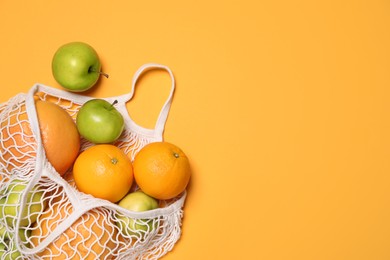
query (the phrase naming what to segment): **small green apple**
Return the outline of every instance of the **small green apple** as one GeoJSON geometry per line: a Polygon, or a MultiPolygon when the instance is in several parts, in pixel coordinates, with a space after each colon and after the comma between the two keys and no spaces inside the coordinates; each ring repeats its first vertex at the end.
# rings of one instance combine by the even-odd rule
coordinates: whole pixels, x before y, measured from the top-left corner
{"type": "Polygon", "coordinates": [[[78,113],[76,118],[76,122],[77,128],[80,134],[86,139],[92,142],[98,144],[107,143],[111,143],[119,138],[124,128],[124,120],[122,116],[119,112],[114,106],[116,102],[111,104],[107,101],[102,99],[91,99],[82,105],[78,113]]]}
{"type": "MultiPolygon", "coordinates": [[[[16,241],[13,240],[13,237],[11,233],[5,232],[1,238],[0,241],[0,259],[11,260],[20,259],[21,255],[21,253],[17,250],[16,245],[16,241]]],[[[26,232],[22,230],[19,230],[19,235],[21,239],[21,241],[25,243],[27,240],[27,236],[31,236],[31,230],[26,230],[26,232]]]]}
{"type": "Polygon", "coordinates": [[[6,234],[6,227],[0,223],[0,242],[2,238],[3,239],[4,239],[6,234]]]}
{"type": "MultiPolygon", "coordinates": [[[[12,239],[12,235],[6,230],[5,226],[4,226],[0,224],[0,242],[8,241],[8,240],[12,239]]],[[[22,242],[26,242],[28,237],[30,237],[32,231],[30,229],[26,229],[26,230],[21,229],[17,232],[19,232],[19,236],[22,242]]]]}
{"type": "Polygon", "coordinates": [[[60,47],[56,52],[52,60],[52,72],[55,79],[62,87],[74,92],[81,92],[89,89],[95,85],[101,74],[107,77],[109,76],[101,71],[101,64],[97,52],[88,44],[81,42],[71,42],[60,47]]]}
{"type": "Polygon", "coordinates": [[[21,255],[21,254],[17,249],[15,244],[14,244],[11,246],[7,244],[1,243],[0,246],[0,259],[9,260],[13,260],[20,259],[21,255]]]}
{"type": "Polygon", "coordinates": [[[28,229],[25,230],[21,229],[17,232],[19,232],[19,236],[21,241],[22,241],[24,244],[27,240],[31,235],[32,231],[28,229]]]}
{"type": "Polygon", "coordinates": [[[0,259],[3,259],[3,256],[7,248],[5,243],[8,239],[8,235],[6,231],[6,227],[1,224],[0,225],[0,259]]]}
{"type": "MultiPolygon", "coordinates": [[[[120,201],[118,205],[129,210],[139,212],[143,211],[152,210],[158,208],[158,201],[143,192],[139,190],[127,195],[120,201]]],[[[134,219],[121,215],[120,217],[118,214],[117,219],[118,217],[117,225],[122,231],[125,235],[133,235],[142,234],[153,230],[157,227],[156,223],[153,225],[154,219],[134,219]]]]}
{"type": "Polygon", "coordinates": [[[0,259],[3,259],[5,252],[6,254],[6,249],[7,249],[5,244],[0,242],[0,259]]]}
{"type": "MultiPolygon", "coordinates": [[[[18,181],[13,181],[8,187],[6,191],[6,197],[3,197],[0,201],[0,218],[5,219],[8,226],[15,227],[15,222],[18,216],[23,192],[27,185],[18,181]]],[[[36,188],[33,188],[27,195],[26,204],[22,214],[22,219],[20,222],[21,227],[29,226],[35,222],[39,214],[43,211],[46,206],[46,201],[42,199],[44,194],[43,191],[36,191],[36,188]]]]}

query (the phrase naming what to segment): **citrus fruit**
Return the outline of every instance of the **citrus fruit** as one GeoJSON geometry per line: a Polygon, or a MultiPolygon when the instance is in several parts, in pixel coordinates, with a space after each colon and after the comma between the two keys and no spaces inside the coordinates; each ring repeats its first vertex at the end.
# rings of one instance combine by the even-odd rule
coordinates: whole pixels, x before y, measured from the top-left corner
{"type": "Polygon", "coordinates": [[[20,109],[15,109],[9,112],[6,120],[4,119],[1,123],[0,149],[1,155],[0,159],[2,163],[7,168],[9,172],[16,167],[23,167],[29,160],[33,160],[36,155],[35,151],[36,149],[36,144],[34,136],[32,132],[25,107],[25,105],[21,105],[20,109]]]}
{"type": "Polygon", "coordinates": [[[123,198],[129,191],[133,182],[133,170],[131,161],[123,151],[115,145],[107,144],[99,144],[91,147],[82,152],[77,158],[73,167],[73,175],[76,186],[82,192],[90,194],[95,197],[105,199],[112,202],[116,202],[123,198]]]}
{"type": "Polygon", "coordinates": [[[80,147],[80,137],[76,125],[70,115],[66,111],[56,104],[46,101],[37,101],[36,106],[43,144],[45,149],[46,157],[56,170],[58,172],[62,175],[71,167],[78,155],[80,147]]]}
{"type": "MultiPolygon", "coordinates": [[[[38,254],[43,259],[94,259],[105,259],[113,253],[116,247],[115,238],[117,235],[117,231],[113,224],[109,222],[107,214],[98,209],[93,209],[84,214],[78,219],[57,238],[38,254]]],[[[33,227],[30,238],[33,245],[38,246],[42,240],[52,233],[73,210],[70,204],[56,203],[47,211],[38,217],[37,221],[33,227]]]]}
{"type": "MultiPolygon", "coordinates": [[[[80,146],[80,138],[75,123],[69,114],[58,105],[48,101],[36,100],[35,103],[42,141],[46,156],[49,161],[59,174],[63,175],[72,165],[79,152],[80,146]]],[[[8,121],[3,121],[1,127],[1,141],[2,139],[1,151],[4,161],[7,162],[7,169],[24,165],[28,159],[34,159],[36,154],[36,141],[32,132],[25,105],[22,105],[20,110],[14,110],[9,114],[8,121]]]]}
{"type": "Polygon", "coordinates": [[[175,197],[185,190],[190,178],[191,173],[189,161],[187,157],[181,149],[175,145],[167,142],[155,142],[147,145],[142,148],[135,157],[133,163],[134,171],[134,175],[136,182],[142,191],[155,198],[163,200],[170,199],[175,197]]]}

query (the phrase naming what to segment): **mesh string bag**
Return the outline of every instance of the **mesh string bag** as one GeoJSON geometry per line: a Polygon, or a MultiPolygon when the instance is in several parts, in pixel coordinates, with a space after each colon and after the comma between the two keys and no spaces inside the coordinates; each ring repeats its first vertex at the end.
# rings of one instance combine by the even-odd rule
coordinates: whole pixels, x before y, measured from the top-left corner
{"type": "MultiPolygon", "coordinates": [[[[171,250],[181,235],[181,227],[186,191],[173,199],[160,202],[159,208],[153,210],[141,212],[130,211],[106,200],[96,198],[78,191],[71,174],[66,174],[61,177],[47,160],[42,143],[34,99],[46,100],[56,103],[69,113],[74,120],[80,107],[92,98],[38,84],[36,84],[26,94],[22,93],[17,95],[0,105],[0,149],[1,153],[0,164],[0,259],[7,257],[11,259],[158,259],[171,250]],[[143,228],[124,229],[119,228],[130,224],[143,228]],[[5,243],[8,249],[3,248],[5,243]]],[[[175,86],[173,74],[168,67],[158,64],[145,64],[138,69],[133,78],[131,92],[120,96],[105,98],[109,102],[118,101],[116,108],[124,116],[125,128],[121,136],[114,144],[123,150],[133,160],[138,151],[147,144],[163,140],[163,131],[170,107],[175,86]],[[151,69],[162,69],[169,73],[172,83],[170,94],[159,115],[154,129],[146,129],[136,124],[130,117],[126,108],[126,103],[131,100],[139,76],[151,69]]],[[[93,145],[82,137],[80,152],[93,145]]],[[[132,190],[138,189],[134,184],[132,190]]]]}

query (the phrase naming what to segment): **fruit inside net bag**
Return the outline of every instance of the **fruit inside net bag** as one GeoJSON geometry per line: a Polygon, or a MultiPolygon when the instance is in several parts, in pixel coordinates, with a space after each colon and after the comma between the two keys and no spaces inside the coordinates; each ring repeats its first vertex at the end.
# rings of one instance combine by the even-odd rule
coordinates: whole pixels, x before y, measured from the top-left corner
{"type": "MultiPolygon", "coordinates": [[[[59,147],[52,146],[45,148],[42,140],[49,137],[43,135],[37,113],[38,109],[37,102],[48,101],[61,107],[75,120],[79,107],[92,98],[37,84],[26,94],[22,93],[17,95],[0,105],[0,149],[1,153],[0,164],[0,259],[157,259],[169,252],[180,237],[184,203],[186,196],[186,191],[171,199],[158,201],[153,210],[138,212],[129,210],[117,204],[81,192],[77,189],[71,170],[63,170],[67,163],[63,160],[73,161],[74,152],[56,154],[56,150],[67,150],[76,149],[81,152],[94,145],[82,138],[78,145],[64,137],[59,147]],[[58,164],[54,163],[56,156],[62,158],[58,164]]],[[[133,160],[138,151],[149,143],[162,141],[164,127],[170,107],[175,86],[173,74],[167,66],[156,64],[144,64],[134,75],[131,92],[117,97],[111,97],[104,99],[112,103],[117,100],[116,107],[125,119],[125,128],[123,134],[114,144],[125,152],[133,160]],[[146,129],[136,124],[127,113],[126,104],[132,98],[137,81],[141,74],[151,69],[161,69],[167,71],[172,79],[172,86],[169,96],[160,113],[154,129],[146,129]]],[[[54,140],[69,132],[65,121],[60,118],[61,129],[55,133],[54,140]]],[[[137,189],[135,184],[132,189],[137,189]]]]}

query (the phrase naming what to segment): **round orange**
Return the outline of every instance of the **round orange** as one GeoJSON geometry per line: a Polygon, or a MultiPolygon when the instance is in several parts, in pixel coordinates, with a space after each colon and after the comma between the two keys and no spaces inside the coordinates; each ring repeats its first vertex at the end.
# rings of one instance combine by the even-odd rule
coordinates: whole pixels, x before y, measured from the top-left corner
{"type": "MultiPolygon", "coordinates": [[[[37,255],[45,259],[73,259],[77,260],[85,259],[89,259],[93,260],[110,258],[112,254],[116,251],[116,244],[115,240],[117,236],[117,231],[113,224],[109,222],[109,218],[106,213],[98,209],[93,209],[83,215],[42,251],[37,255]]],[[[55,230],[63,220],[71,214],[73,210],[70,204],[66,205],[62,203],[56,203],[46,212],[39,216],[35,224],[31,233],[31,241],[34,246],[39,245],[42,240],[55,230]]]]}
{"type": "Polygon", "coordinates": [[[147,145],[141,149],[135,157],[133,164],[134,170],[134,174],[136,182],[142,191],[151,196],[157,199],[164,200],[173,198],[183,192],[187,186],[190,179],[191,172],[188,158],[180,148],[173,144],[166,142],[155,142],[147,145]]]}
{"type": "MultiPolygon", "coordinates": [[[[75,124],[71,116],[63,109],[60,106],[48,101],[36,100],[35,103],[42,141],[46,156],[49,161],[59,174],[63,175],[72,165],[78,154],[80,147],[80,137],[75,124]]],[[[28,118],[25,105],[22,105],[20,110],[13,110],[9,115],[7,120],[1,123],[1,149],[2,159],[5,163],[9,171],[13,168],[18,167],[22,167],[27,161],[35,158],[37,145],[28,118]]]]}
{"type": "Polygon", "coordinates": [[[90,194],[95,197],[105,199],[112,202],[116,202],[123,198],[129,191],[133,182],[133,169],[131,161],[123,151],[116,146],[109,144],[98,144],[100,145],[95,145],[82,152],[77,158],[73,167],[73,175],[76,186],[82,192],[90,194]]]}

